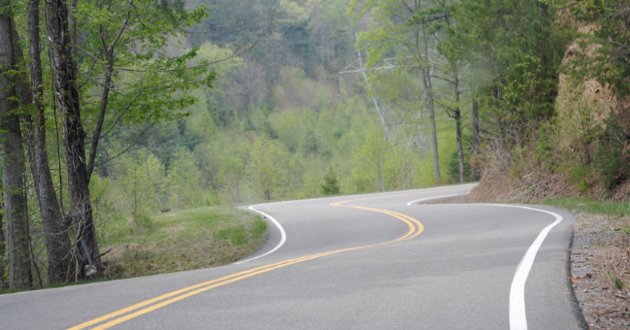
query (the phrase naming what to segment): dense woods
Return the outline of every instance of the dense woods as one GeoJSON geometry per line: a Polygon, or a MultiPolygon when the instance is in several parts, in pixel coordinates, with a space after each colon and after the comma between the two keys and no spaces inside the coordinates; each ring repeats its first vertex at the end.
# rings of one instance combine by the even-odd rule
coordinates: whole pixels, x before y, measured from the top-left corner
{"type": "Polygon", "coordinates": [[[247,0],[101,0],[77,1],[1,0],[0,5],[0,124],[2,136],[4,211],[0,228],[0,287],[29,288],[96,277],[102,273],[101,252],[115,233],[138,231],[150,225],[150,214],[195,207],[410,188],[481,179],[481,192],[530,187],[529,195],[582,194],[627,199],[630,152],[629,86],[630,66],[629,4],[621,0],[480,1],[466,0],[247,0]]]}

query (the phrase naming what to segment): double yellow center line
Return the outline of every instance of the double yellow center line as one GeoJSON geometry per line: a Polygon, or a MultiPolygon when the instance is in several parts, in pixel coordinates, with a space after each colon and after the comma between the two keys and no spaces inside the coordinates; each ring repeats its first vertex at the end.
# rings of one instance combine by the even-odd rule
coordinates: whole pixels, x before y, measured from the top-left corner
{"type": "Polygon", "coordinates": [[[402,236],[392,240],[379,243],[347,248],[318,253],[285,260],[239,272],[179,289],[129,306],[101,316],[69,328],[70,330],[93,329],[107,329],[174,303],[209,290],[268,272],[311,260],[342,253],[374,247],[414,238],[421,234],[424,228],[421,222],[407,215],[389,210],[358,206],[344,205],[358,200],[331,203],[332,207],[345,207],[388,215],[404,222],[408,227],[408,231],[402,236]]]}

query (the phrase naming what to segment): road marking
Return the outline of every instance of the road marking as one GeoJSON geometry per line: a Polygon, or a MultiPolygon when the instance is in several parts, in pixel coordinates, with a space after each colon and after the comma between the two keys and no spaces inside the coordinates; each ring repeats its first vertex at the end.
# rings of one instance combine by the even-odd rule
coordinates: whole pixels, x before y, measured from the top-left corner
{"type": "Polygon", "coordinates": [[[409,206],[422,202],[426,201],[439,199],[458,196],[463,196],[469,194],[467,193],[460,193],[458,194],[450,194],[437,196],[431,197],[422,198],[411,201],[407,203],[407,206],[409,206]]]}
{"type": "Polygon", "coordinates": [[[542,209],[531,207],[515,205],[495,204],[481,204],[486,205],[519,208],[544,213],[553,216],[555,221],[541,230],[541,231],[528,249],[518,265],[511,284],[509,299],[509,318],[510,330],[526,330],[528,327],[526,317],[525,294],[525,285],[530,271],[533,265],[536,256],[543,242],[550,231],[563,220],[562,216],[556,213],[542,209]]]}
{"type": "Polygon", "coordinates": [[[262,215],[264,217],[271,221],[277,228],[280,232],[281,236],[280,240],[276,246],[270,250],[263,254],[250,258],[240,261],[236,262],[236,264],[240,264],[244,263],[264,257],[273,253],[285,244],[286,240],[286,233],[282,225],[274,218],[268,214],[264,212],[257,209],[254,205],[247,207],[252,211],[262,215]]]}
{"type": "Polygon", "coordinates": [[[393,211],[384,209],[373,208],[360,206],[356,206],[344,205],[344,204],[357,201],[357,200],[348,201],[332,203],[331,206],[338,207],[344,207],[384,214],[394,217],[404,222],[408,227],[408,233],[394,240],[395,241],[399,241],[414,238],[421,234],[424,230],[423,224],[419,221],[407,215],[393,211]]]}
{"type": "Polygon", "coordinates": [[[291,259],[247,270],[204,282],[167,293],[160,296],[149,299],[102,316],[70,328],[68,330],[77,330],[86,328],[104,321],[124,314],[160,301],[204,286],[211,285],[218,282],[238,276],[261,270],[278,265],[296,260],[301,258],[294,258],[296,259],[291,259]]]}
{"type": "Polygon", "coordinates": [[[378,243],[329,251],[285,260],[228,275],[167,293],[112,312],[69,328],[71,330],[79,330],[88,328],[97,329],[108,329],[115,326],[169,305],[209,290],[288,266],[337,254],[380,246],[414,238],[423,233],[424,227],[420,221],[404,214],[389,210],[355,206],[342,205],[354,201],[337,202],[329,205],[333,206],[346,207],[385,214],[404,222],[408,227],[407,232],[402,236],[392,240],[378,243]]]}
{"type": "MultiPolygon", "coordinates": [[[[269,251],[261,255],[236,262],[234,264],[243,264],[272,254],[285,244],[286,240],[286,233],[282,225],[274,218],[268,214],[255,208],[263,204],[255,205],[249,206],[248,209],[259,214],[268,219],[277,227],[281,234],[281,238],[278,244],[269,251]]],[[[419,190],[410,190],[406,191],[402,191],[398,194],[393,195],[390,193],[371,194],[367,197],[331,203],[330,206],[342,206],[347,203],[352,202],[380,199],[387,197],[400,197],[414,194],[418,194],[419,190]]],[[[407,203],[407,205],[411,205],[423,201],[450,197],[467,195],[468,192],[464,193],[459,193],[435,196],[418,199],[407,203]]],[[[465,184],[461,185],[424,189],[428,192],[436,192],[446,190],[451,190],[454,188],[462,188],[462,186],[472,186],[476,184],[465,184]]],[[[272,203],[276,205],[284,203],[289,203],[311,201],[325,199],[323,198],[316,198],[314,199],[307,199],[296,201],[288,201],[272,203]]],[[[368,211],[383,213],[374,209],[364,209],[368,211]]],[[[361,209],[361,207],[353,207],[351,208],[361,209]]],[[[333,197],[325,197],[328,198],[335,198],[333,197]]]]}
{"type": "MultiPolygon", "coordinates": [[[[477,183],[467,183],[465,184],[459,184],[444,186],[428,188],[402,190],[391,192],[386,192],[362,194],[342,196],[344,198],[352,198],[352,201],[359,201],[395,197],[399,197],[411,195],[428,194],[453,191],[455,189],[465,189],[469,191],[477,185],[477,183]]],[[[316,201],[324,202],[328,200],[334,200],[339,198],[341,196],[335,196],[331,197],[324,197],[294,200],[281,201],[270,203],[269,204],[277,205],[298,203],[316,201]]]]}

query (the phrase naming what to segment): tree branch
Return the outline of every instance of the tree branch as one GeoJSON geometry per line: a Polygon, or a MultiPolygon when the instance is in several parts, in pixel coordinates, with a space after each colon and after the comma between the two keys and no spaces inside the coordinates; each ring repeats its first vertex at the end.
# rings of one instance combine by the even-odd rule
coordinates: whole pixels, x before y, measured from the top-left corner
{"type": "Polygon", "coordinates": [[[107,59],[107,67],[104,74],[104,79],[101,100],[100,112],[98,117],[96,127],[93,133],[87,170],[87,181],[89,182],[94,169],[96,155],[99,141],[100,141],[102,129],[104,124],[107,108],[113,72],[114,62],[114,51],[116,44],[120,39],[129,24],[129,20],[131,13],[132,0],[128,2],[127,15],[120,28],[117,34],[108,46],[106,39],[105,27],[101,25],[100,27],[101,33],[101,40],[107,59]]]}

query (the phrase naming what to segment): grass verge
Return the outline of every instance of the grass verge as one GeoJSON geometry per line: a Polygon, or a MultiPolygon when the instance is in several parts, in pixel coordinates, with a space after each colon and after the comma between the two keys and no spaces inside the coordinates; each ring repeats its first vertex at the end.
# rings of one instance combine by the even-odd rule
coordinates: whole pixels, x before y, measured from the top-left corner
{"type": "Polygon", "coordinates": [[[630,203],[626,202],[610,201],[597,201],[584,198],[574,197],[567,197],[563,198],[544,199],[543,203],[571,210],[573,212],[580,212],[592,214],[605,215],[619,217],[625,217],[630,216],[630,203]]]}
{"type": "Polygon", "coordinates": [[[112,223],[103,226],[102,251],[112,250],[102,258],[106,267],[104,277],[109,278],[123,278],[209,267],[229,263],[255,252],[264,243],[267,224],[255,215],[247,212],[228,207],[204,207],[148,217],[142,217],[134,222],[112,223]]]}

